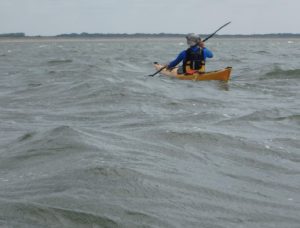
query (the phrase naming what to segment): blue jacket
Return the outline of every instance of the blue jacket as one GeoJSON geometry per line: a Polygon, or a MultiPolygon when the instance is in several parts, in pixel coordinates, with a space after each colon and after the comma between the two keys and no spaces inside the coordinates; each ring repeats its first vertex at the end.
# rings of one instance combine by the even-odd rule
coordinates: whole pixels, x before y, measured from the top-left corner
{"type": "MultiPolygon", "coordinates": [[[[169,63],[168,68],[171,68],[176,66],[177,65],[186,58],[186,50],[182,51],[177,57],[177,58],[169,63]]],[[[213,53],[208,49],[206,47],[204,48],[203,49],[204,62],[206,59],[207,58],[211,58],[213,57],[213,53]]],[[[199,46],[195,46],[191,48],[194,50],[192,51],[197,51],[198,48],[199,50],[199,46]]]]}

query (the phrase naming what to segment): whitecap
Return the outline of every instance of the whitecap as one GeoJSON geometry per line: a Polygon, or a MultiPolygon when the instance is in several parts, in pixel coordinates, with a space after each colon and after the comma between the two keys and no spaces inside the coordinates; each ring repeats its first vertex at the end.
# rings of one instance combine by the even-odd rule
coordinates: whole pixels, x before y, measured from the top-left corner
{"type": "Polygon", "coordinates": [[[270,149],[270,146],[269,145],[265,145],[265,146],[266,149],[270,149]]]}

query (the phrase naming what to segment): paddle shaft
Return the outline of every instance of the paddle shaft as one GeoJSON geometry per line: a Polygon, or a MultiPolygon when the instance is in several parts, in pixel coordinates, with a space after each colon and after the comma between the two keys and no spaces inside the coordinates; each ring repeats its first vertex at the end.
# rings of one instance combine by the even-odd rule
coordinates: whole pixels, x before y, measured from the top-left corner
{"type": "MultiPolygon", "coordinates": [[[[219,28],[213,33],[204,39],[202,42],[204,42],[211,38],[212,37],[220,30],[232,22],[229,22],[225,24],[219,28]]],[[[159,70],[153,74],[147,76],[151,76],[152,77],[159,73],[164,69],[168,67],[166,66],[163,67],[159,70]]]]}
{"type": "Polygon", "coordinates": [[[218,29],[213,33],[204,39],[203,42],[207,41],[209,39],[214,36],[217,32],[232,22],[229,22],[225,24],[218,29]]]}
{"type": "Polygon", "coordinates": [[[159,70],[153,74],[147,75],[152,77],[159,73],[168,66],[165,66],[163,67],[159,70]]]}

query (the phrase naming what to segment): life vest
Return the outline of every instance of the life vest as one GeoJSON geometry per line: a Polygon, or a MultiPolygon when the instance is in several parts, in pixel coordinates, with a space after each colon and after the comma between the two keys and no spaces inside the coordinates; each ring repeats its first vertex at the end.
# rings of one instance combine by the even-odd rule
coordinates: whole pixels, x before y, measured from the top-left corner
{"type": "Polygon", "coordinates": [[[198,72],[202,73],[205,72],[205,64],[203,50],[204,49],[200,48],[195,51],[192,50],[193,47],[191,47],[186,50],[186,57],[184,61],[183,62],[183,73],[186,74],[192,74],[198,72]]]}

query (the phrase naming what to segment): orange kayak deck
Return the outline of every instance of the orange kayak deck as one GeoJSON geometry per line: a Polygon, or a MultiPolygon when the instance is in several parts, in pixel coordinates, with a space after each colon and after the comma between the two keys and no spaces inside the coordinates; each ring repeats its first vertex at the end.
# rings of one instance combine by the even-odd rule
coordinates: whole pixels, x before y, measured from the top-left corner
{"type": "MultiPolygon", "coordinates": [[[[228,81],[230,78],[231,70],[232,72],[232,67],[227,67],[223,69],[219,70],[202,73],[196,73],[191,75],[179,74],[177,73],[178,67],[176,67],[170,70],[164,69],[160,72],[160,74],[171,77],[177,78],[181,80],[213,80],[228,81]]],[[[157,71],[164,67],[163,65],[156,63],[155,62],[154,66],[157,71]]]]}

